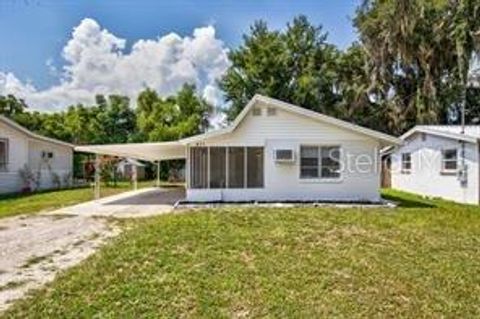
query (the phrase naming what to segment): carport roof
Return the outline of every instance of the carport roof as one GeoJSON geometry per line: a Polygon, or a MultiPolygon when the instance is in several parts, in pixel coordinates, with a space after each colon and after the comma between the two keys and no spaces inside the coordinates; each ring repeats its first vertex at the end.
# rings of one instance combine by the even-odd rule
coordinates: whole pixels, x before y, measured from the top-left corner
{"type": "Polygon", "coordinates": [[[122,157],[133,158],[148,161],[179,159],[186,159],[186,146],[176,141],[174,142],[141,143],[114,144],[102,145],[88,145],[75,147],[75,151],[104,155],[117,156],[122,157]]]}

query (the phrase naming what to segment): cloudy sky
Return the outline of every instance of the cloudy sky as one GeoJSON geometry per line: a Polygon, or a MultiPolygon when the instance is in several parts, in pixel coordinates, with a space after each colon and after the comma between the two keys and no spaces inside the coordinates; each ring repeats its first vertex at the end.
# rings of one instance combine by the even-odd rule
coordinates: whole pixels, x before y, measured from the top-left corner
{"type": "Polygon", "coordinates": [[[214,104],[221,104],[221,94],[215,83],[229,65],[228,50],[239,45],[242,35],[256,19],[265,19],[271,27],[280,28],[294,16],[302,13],[307,14],[313,23],[321,23],[329,34],[329,41],[343,48],[356,39],[350,20],[358,0],[320,1],[261,0],[251,1],[203,1],[111,0],[107,1],[85,0],[0,0],[0,94],[12,93],[26,99],[32,109],[48,111],[59,110],[77,102],[90,103],[94,95],[116,93],[130,95],[133,99],[139,91],[146,87],[154,88],[162,95],[172,94],[185,82],[196,84],[201,94],[214,104]]]}

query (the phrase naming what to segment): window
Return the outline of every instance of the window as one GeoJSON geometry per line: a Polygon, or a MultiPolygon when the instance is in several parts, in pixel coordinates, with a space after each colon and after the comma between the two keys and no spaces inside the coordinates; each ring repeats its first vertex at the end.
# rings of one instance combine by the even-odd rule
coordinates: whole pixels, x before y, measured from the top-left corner
{"type": "Polygon", "coordinates": [[[247,147],[247,188],[259,188],[263,187],[264,177],[263,179],[264,171],[263,167],[264,165],[263,147],[247,147]]]}
{"type": "Polygon", "coordinates": [[[252,109],[252,115],[255,116],[261,116],[262,112],[262,109],[258,107],[256,107],[252,109]]]}
{"type": "Polygon", "coordinates": [[[340,147],[336,146],[321,147],[315,146],[301,146],[300,153],[300,178],[305,179],[319,178],[335,179],[340,177],[340,147]]]}
{"type": "Polygon", "coordinates": [[[42,159],[52,159],[54,156],[53,152],[46,151],[42,151],[42,159]]]}
{"type": "Polygon", "coordinates": [[[455,149],[449,149],[447,150],[443,150],[442,153],[442,171],[456,171],[458,163],[457,162],[457,150],[455,149]]]}
{"type": "Polygon", "coordinates": [[[401,171],[405,173],[407,173],[411,171],[412,164],[411,159],[411,153],[402,153],[401,162],[401,171]]]}
{"type": "Polygon", "coordinates": [[[245,183],[245,156],[244,147],[228,147],[228,188],[243,188],[245,183]]]}
{"type": "Polygon", "coordinates": [[[191,150],[190,157],[191,179],[190,183],[191,188],[207,188],[208,184],[208,147],[192,147],[191,150]]]}
{"type": "Polygon", "coordinates": [[[340,178],[340,154],[339,147],[321,147],[321,178],[340,178]]]}
{"type": "Polygon", "coordinates": [[[0,171],[5,171],[7,170],[8,158],[8,140],[6,139],[0,139],[0,171]]]}
{"type": "Polygon", "coordinates": [[[210,188],[226,188],[226,147],[210,147],[210,188]]]}
{"type": "Polygon", "coordinates": [[[301,155],[300,164],[301,168],[300,169],[300,178],[319,178],[319,172],[318,147],[302,146],[300,151],[301,155]]]}

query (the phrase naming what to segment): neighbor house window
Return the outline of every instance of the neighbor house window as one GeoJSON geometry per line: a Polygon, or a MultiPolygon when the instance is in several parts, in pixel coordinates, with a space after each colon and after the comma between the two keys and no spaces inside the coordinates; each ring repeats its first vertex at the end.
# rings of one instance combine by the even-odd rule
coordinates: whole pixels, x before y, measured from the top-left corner
{"type": "Polygon", "coordinates": [[[190,148],[190,188],[210,188],[214,189],[233,188],[262,188],[264,185],[264,147],[225,147],[194,147],[190,148]]]}
{"type": "Polygon", "coordinates": [[[7,170],[8,160],[8,140],[6,139],[0,139],[0,171],[5,171],[7,170]]]}
{"type": "Polygon", "coordinates": [[[411,153],[402,153],[401,158],[401,168],[402,172],[407,173],[411,171],[412,164],[411,159],[411,153]]]}
{"type": "Polygon", "coordinates": [[[456,149],[448,149],[442,151],[442,171],[456,171],[458,166],[457,151],[456,149]]]}
{"type": "Polygon", "coordinates": [[[305,179],[313,179],[318,178],[335,179],[340,177],[340,146],[301,146],[300,153],[300,178],[305,179]]]}

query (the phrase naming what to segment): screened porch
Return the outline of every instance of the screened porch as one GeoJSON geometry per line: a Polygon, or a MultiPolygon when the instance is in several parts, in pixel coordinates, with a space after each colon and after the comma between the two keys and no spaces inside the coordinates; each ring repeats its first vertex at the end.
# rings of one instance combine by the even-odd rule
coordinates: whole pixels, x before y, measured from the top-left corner
{"type": "Polygon", "coordinates": [[[189,161],[188,170],[188,188],[193,189],[245,189],[264,188],[264,147],[254,146],[242,147],[244,146],[201,146],[199,147],[190,147],[188,154],[189,161]]]}

